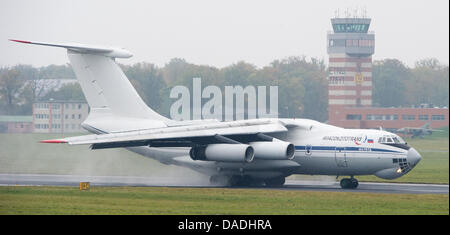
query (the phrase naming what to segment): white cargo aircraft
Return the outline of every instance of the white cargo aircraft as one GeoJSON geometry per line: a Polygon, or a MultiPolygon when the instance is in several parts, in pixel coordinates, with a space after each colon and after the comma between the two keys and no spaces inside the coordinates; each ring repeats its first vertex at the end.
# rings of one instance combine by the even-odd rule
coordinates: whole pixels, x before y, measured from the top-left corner
{"type": "Polygon", "coordinates": [[[70,62],[90,107],[90,113],[87,119],[83,122],[82,127],[94,134],[53,140],[44,140],[43,143],[67,143],[71,145],[91,145],[91,149],[125,148],[131,151],[156,160],[164,164],[170,164],[189,168],[209,176],[211,183],[226,185],[253,185],[282,186],[285,182],[285,177],[295,174],[349,176],[340,181],[341,188],[357,188],[358,182],[353,176],[362,175],[375,175],[384,179],[393,179],[404,175],[417,165],[421,158],[420,154],[396,135],[382,130],[346,129],[306,119],[258,119],[223,122],[208,120],[174,121],[159,115],[145,104],[115,61],[115,58],[128,58],[133,55],[126,50],[118,48],[90,46],[78,44],[58,44],[11,40],[17,42],[31,44],[66,48],[70,62]]]}

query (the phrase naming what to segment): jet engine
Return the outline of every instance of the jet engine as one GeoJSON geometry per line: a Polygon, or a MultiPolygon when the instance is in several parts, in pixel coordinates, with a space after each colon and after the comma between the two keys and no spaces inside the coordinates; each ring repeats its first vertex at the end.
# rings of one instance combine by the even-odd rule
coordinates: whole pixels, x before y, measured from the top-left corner
{"type": "Polygon", "coordinates": [[[243,144],[210,144],[205,147],[195,147],[191,148],[190,153],[190,157],[194,160],[212,161],[231,162],[247,162],[249,163],[253,161],[254,155],[254,150],[251,146],[243,144]]]}
{"type": "Polygon", "coordinates": [[[291,143],[282,141],[262,142],[251,142],[250,144],[254,149],[254,154],[256,159],[271,160],[290,160],[294,158],[295,152],[295,146],[291,143]]]}

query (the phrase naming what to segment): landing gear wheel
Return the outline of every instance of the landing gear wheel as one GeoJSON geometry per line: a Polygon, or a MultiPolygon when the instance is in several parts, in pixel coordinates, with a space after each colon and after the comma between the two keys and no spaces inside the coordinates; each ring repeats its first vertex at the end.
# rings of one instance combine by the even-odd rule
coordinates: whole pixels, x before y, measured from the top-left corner
{"type": "Polygon", "coordinates": [[[278,178],[274,178],[265,180],[265,185],[268,187],[280,187],[284,185],[285,183],[285,177],[276,177],[278,178]]]}
{"type": "Polygon", "coordinates": [[[242,178],[244,177],[238,176],[231,176],[228,181],[228,186],[232,187],[243,186],[244,184],[244,183],[242,178]]]}
{"type": "Polygon", "coordinates": [[[358,179],[352,178],[345,178],[340,181],[340,185],[342,189],[355,189],[357,188],[359,184],[357,180],[358,179]]]}
{"type": "Polygon", "coordinates": [[[352,188],[355,189],[359,186],[359,183],[357,179],[353,178],[350,179],[352,186],[352,188]]]}

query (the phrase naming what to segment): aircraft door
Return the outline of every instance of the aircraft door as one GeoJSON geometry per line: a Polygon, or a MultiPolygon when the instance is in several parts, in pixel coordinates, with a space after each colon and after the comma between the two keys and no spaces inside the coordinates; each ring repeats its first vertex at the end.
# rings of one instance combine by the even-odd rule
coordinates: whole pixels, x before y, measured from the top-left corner
{"type": "Polygon", "coordinates": [[[347,157],[346,148],[344,147],[335,147],[335,160],[338,167],[347,167],[347,157]]]}

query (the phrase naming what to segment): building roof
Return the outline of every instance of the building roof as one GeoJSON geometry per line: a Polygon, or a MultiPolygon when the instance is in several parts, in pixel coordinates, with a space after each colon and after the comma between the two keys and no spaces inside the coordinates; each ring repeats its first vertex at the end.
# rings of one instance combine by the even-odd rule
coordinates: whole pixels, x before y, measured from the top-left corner
{"type": "Polygon", "coordinates": [[[87,104],[87,102],[82,100],[55,100],[52,99],[48,100],[42,100],[34,102],[34,104],[37,103],[76,103],[87,104]]]}
{"type": "Polygon", "coordinates": [[[33,116],[14,116],[4,115],[0,115],[0,122],[32,122],[33,120],[33,116]]]}

